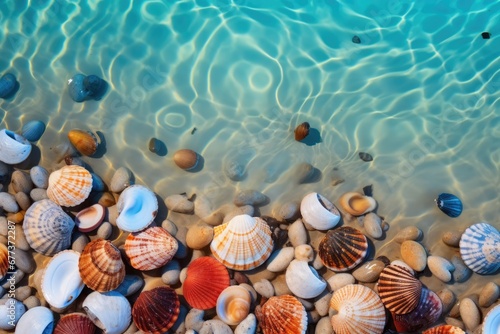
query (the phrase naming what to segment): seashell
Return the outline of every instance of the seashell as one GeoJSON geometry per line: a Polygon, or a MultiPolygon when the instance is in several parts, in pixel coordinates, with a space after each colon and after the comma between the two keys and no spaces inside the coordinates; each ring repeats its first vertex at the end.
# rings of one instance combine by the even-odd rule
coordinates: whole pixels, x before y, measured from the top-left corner
{"type": "Polygon", "coordinates": [[[6,246],[5,245],[0,243],[0,281],[4,278],[9,270],[9,259],[8,250],[6,246]]]}
{"type": "Polygon", "coordinates": [[[222,291],[219,296],[216,303],[216,312],[219,318],[228,325],[236,325],[245,319],[250,312],[250,310],[252,299],[250,292],[242,286],[229,286],[222,291]]]}
{"type": "Polygon", "coordinates": [[[61,207],[50,200],[45,199],[33,203],[25,213],[23,225],[23,230],[30,247],[37,252],[47,256],[51,256],[61,251],[69,248],[71,244],[71,235],[75,224],[71,217],[64,212],[61,207]]]}
{"type": "Polygon", "coordinates": [[[54,326],[54,316],[52,312],[49,308],[42,306],[38,306],[30,309],[22,315],[17,324],[15,329],[15,333],[22,334],[41,334],[52,333],[54,326]]]}
{"type": "Polygon", "coordinates": [[[140,185],[134,185],[128,187],[121,193],[117,203],[118,216],[116,220],[117,226],[122,230],[128,232],[134,232],[139,231],[145,228],[153,221],[157,214],[158,208],[158,202],[155,194],[147,187],[140,185]]]}
{"type": "Polygon", "coordinates": [[[84,314],[80,313],[71,313],[62,317],[57,324],[54,330],[53,334],[94,334],[96,331],[96,327],[89,317],[84,314]]]}
{"type": "Polygon", "coordinates": [[[351,270],[363,261],[368,251],[368,242],[366,236],[358,230],[354,228],[346,226],[343,226],[336,229],[328,231],[321,241],[318,248],[318,254],[323,264],[332,271],[341,272],[351,270]]]}
{"type": "Polygon", "coordinates": [[[271,232],[269,227],[261,218],[248,216],[250,215],[236,215],[228,222],[214,227],[214,236],[210,246],[211,251],[215,258],[227,267],[236,270],[249,270],[257,267],[264,263],[270,255],[273,248],[273,241],[271,237],[271,232]]]}
{"type": "Polygon", "coordinates": [[[98,292],[93,292],[88,295],[83,302],[82,306],[89,317],[96,326],[104,330],[104,334],[122,334],[129,326],[131,318],[131,308],[130,304],[126,298],[118,292],[111,291],[102,293],[98,292]]]}
{"type": "Polygon", "coordinates": [[[377,291],[385,307],[395,314],[406,314],[414,310],[418,305],[421,298],[422,284],[408,269],[397,265],[389,265],[383,269],[379,277],[377,291]]]}
{"type": "Polygon", "coordinates": [[[347,192],[340,197],[339,202],[341,207],[348,213],[354,216],[360,216],[372,211],[376,208],[377,204],[374,198],[370,196],[365,196],[359,193],[355,192],[347,192]]]}
{"type": "Polygon", "coordinates": [[[302,200],[300,206],[300,211],[304,222],[308,224],[317,230],[327,230],[336,226],[340,219],[340,213],[336,207],[327,199],[323,196],[314,192],[306,195],[302,200]]]}
{"type": "MultiPolygon", "coordinates": [[[[398,332],[417,332],[422,330],[435,323],[441,315],[442,311],[442,303],[439,297],[432,291],[424,287],[423,286],[418,306],[410,312],[405,314],[398,314],[392,313],[394,324],[398,332]]],[[[403,299],[405,298],[401,297],[399,298],[403,299]]]]}
{"type": "Polygon", "coordinates": [[[80,232],[90,232],[94,230],[99,227],[103,220],[106,212],[105,207],[100,204],[96,204],[84,209],[76,214],[75,222],[80,232]]]}
{"type": "Polygon", "coordinates": [[[471,226],[462,234],[459,245],[461,256],[464,262],[470,269],[479,274],[494,274],[500,267],[500,233],[496,228],[489,224],[485,223],[479,223],[471,226]]]}
{"type": "Polygon", "coordinates": [[[262,307],[261,311],[260,326],[264,334],[280,334],[284,333],[291,334],[305,334],[306,332],[308,323],[306,310],[300,301],[292,295],[282,295],[280,296],[273,296],[266,301],[262,307]]]}
{"type": "Polygon", "coordinates": [[[435,201],[439,209],[447,215],[453,218],[458,217],[462,212],[463,206],[461,200],[456,196],[452,194],[446,193],[441,193],[435,201]]]}
{"type": "Polygon", "coordinates": [[[9,164],[15,164],[20,163],[27,159],[31,152],[32,147],[30,142],[22,136],[17,134],[10,130],[2,129],[0,132],[0,161],[9,164]]]}
{"type": "Polygon", "coordinates": [[[422,334],[467,334],[460,328],[455,326],[449,325],[442,325],[440,326],[434,327],[429,329],[422,332],[422,334]]]}
{"type": "Polygon", "coordinates": [[[230,285],[230,281],[229,274],[225,266],[215,259],[207,256],[203,256],[192,261],[188,266],[186,276],[182,287],[184,296],[189,305],[193,308],[204,310],[216,307],[217,299],[222,291],[230,285]]]}
{"type": "Polygon", "coordinates": [[[21,131],[21,135],[29,141],[31,142],[35,142],[39,140],[43,134],[46,128],[46,126],[44,122],[37,120],[32,120],[34,121],[30,121],[23,126],[21,131]]]}
{"type": "Polygon", "coordinates": [[[294,136],[296,141],[300,141],[304,139],[304,138],[308,136],[310,128],[310,124],[307,122],[303,122],[295,128],[294,132],[294,136]]]}
{"type": "Polygon", "coordinates": [[[41,188],[46,189],[48,186],[49,172],[44,168],[40,166],[35,166],[30,169],[30,176],[33,183],[37,188],[41,188]]]}
{"type": "Polygon", "coordinates": [[[199,155],[195,152],[193,150],[187,149],[182,149],[177,151],[176,151],[173,157],[173,159],[176,165],[182,169],[189,171],[197,167],[199,160],[199,155]]]}
{"type": "Polygon", "coordinates": [[[77,129],[73,129],[68,132],[68,138],[71,143],[77,150],[77,151],[86,156],[90,156],[94,155],[97,150],[98,144],[98,140],[95,134],[91,132],[77,129]]]}
{"type": "Polygon", "coordinates": [[[116,289],[125,278],[125,266],[122,260],[120,251],[109,241],[101,239],[97,239],[88,243],[81,254],[78,265],[80,274],[83,281],[90,289],[101,292],[108,291],[116,289]]]}
{"type": "Polygon", "coordinates": [[[58,253],[51,259],[44,271],[41,282],[41,287],[42,293],[46,301],[52,306],[61,309],[65,308],[74,302],[84,288],[84,284],[79,272],[78,265],[80,253],[71,250],[67,250],[58,253]]]}
{"type": "Polygon", "coordinates": [[[13,96],[15,94],[13,94],[17,89],[19,84],[18,83],[16,78],[14,74],[10,73],[5,73],[0,79],[0,98],[8,98],[13,96]]]}
{"type": "Polygon", "coordinates": [[[338,312],[331,317],[331,322],[333,330],[336,334],[349,334],[353,333],[362,334],[382,334],[386,322],[386,318],[384,306],[382,302],[375,292],[369,288],[358,284],[349,284],[334,292],[330,301],[330,307],[338,312]]]}
{"type": "Polygon", "coordinates": [[[142,271],[156,269],[161,267],[170,261],[174,256],[178,249],[178,244],[177,240],[161,227],[150,227],[140,232],[130,233],[127,238],[124,246],[125,252],[130,261],[131,264],[134,268],[142,271]]]}
{"type": "Polygon", "coordinates": [[[148,291],[142,291],[133,306],[132,311],[133,320],[138,329],[145,333],[161,334],[167,332],[175,323],[179,315],[180,309],[180,302],[177,294],[174,289],[166,286],[160,286],[148,291]]]}
{"type": "Polygon", "coordinates": [[[500,327],[500,305],[498,305],[489,310],[484,319],[482,326],[482,334],[498,334],[498,330],[500,327]]]}
{"type": "Polygon", "coordinates": [[[69,165],[55,171],[50,174],[48,183],[47,194],[52,201],[61,206],[71,207],[79,204],[86,200],[92,189],[92,177],[89,171],[82,167],[75,165],[69,165]]]}
{"type": "Polygon", "coordinates": [[[314,298],[321,294],[325,289],[327,284],[323,278],[318,274],[314,268],[308,265],[308,262],[295,259],[291,261],[285,273],[286,284],[291,292],[296,296],[300,298],[314,298]],[[303,283],[307,281],[307,285],[303,283]]]}

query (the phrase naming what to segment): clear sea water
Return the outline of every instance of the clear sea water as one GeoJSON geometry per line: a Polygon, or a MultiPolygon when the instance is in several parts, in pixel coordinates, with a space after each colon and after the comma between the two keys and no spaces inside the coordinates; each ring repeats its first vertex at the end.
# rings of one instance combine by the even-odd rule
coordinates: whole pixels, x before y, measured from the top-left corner
{"type": "MultiPolygon", "coordinates": [[[[247,189],[259,190],[269,197],[270,204],[259,209],[262,214],[273,214],[284,201],[299,201],[308,192],[317,191],[336,203],[341,194],[372,185],[379,213],[391,225],[386,238],[375,243],[379,255],[389,255],[397,248],[391,240],[404,226],[415,225],[424,230],[424,245],[431,254],[449,257],[454,251],[440,242],[442,233],[451,229],[464,229],[475,222],[486,221],[500,229],[499,172],[500,148],[500,1],[368,1],[294,0],[268,1],[240,0],[156,1],[66,0],[13,0],[0,3],[0,73],[13,72],[21,85],[12,99],[0,100],[1,127],[19,131],[24,123],[37,119],[47,123],[47,130],[37,145],[42,153],[40,164],[50,170],[60,165],[57,146],[67,141],[67,131],[75,128],[98,131],[103,134],[105,151],[99,158],[83,158],[108,183],[117,167],[129,167],[138,183],[149,186],[162,197],[182,192],[208,195],[215,207],[229,203],[236,192],[247,189]],[[110,85],[107,94],[99,101],[73,102],[67,92],[67,81],[76,73],[100,75],[110,85]],[[182,171],[172,163],[173,152],[182,148],[191,148],[203,157],[203,169],[194,173],[182,171]],[[434,198],[443,191],[460,196],[465,210],[459,218],[448,218],[435,207],[434,198]],[[299,185],[293,168],[306,161],[318,170],[318,177],[312,182],[299,185]],[[234,183],[224,175],[224,164],[234,160],[246,167],[246,179],[234,183]],[[293,139],[294,126],[306,121],[311,124],[311,140],[301,143],[293,139]],[[156,155],[147,149],[152,136],[166,143],[167,155],[156,155]],[[373,162],[363,162],[358,156],[359,151],[372,154],[373,162]],[[481,32],[491,32],[491,39],[482,39],[481,32]],[[351,41],[356,34],[362,43],[358,44],[351,41]]],[[[490,279],[500,283],[500,277],[474,277],[465,283],[449,285],[459,296],[478,292],[482,283],[490,279]]],[[[437,288],[448,285],[436,283],[437,288]]]]}

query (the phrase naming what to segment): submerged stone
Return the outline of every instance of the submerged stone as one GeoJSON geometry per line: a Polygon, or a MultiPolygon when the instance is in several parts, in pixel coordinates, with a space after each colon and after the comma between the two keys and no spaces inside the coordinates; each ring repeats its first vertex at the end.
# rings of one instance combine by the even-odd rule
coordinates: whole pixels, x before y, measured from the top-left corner
{"type": "Polygon", "coordinates": [[[2,98],[9,97],[16,89],[17,82],[16,78],[13,74],[9,73],[4,74],[0,79],[0,98],[2,98]]]}
{"type": "Polygon", "coordinates": [[[352,37],[352,42],[356,44],[360,44],[361,42],[360,38],[356,35],[352,37]]]}

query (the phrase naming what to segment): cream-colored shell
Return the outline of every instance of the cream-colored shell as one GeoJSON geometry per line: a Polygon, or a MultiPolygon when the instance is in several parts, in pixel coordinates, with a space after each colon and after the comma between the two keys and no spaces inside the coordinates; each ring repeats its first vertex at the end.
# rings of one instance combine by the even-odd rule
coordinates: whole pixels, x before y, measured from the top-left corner
{"type": "Polygon", "coordinates": [[[291,292],[296,296],[300,298],[313,298],[321,294],[325,289],[327,284],[323,278],[319,275],[313,267],[309,266],[307,261],[303,261],[294,259],[288,266],[285,275],[286,283],[291,292]]]}
{"type": "Polygon", "coordinates": [[[28,158],[31,152],[32,147],[30,142],[22,136],[9,130],[3,129],[0,132],[0,161],[9,164],[15,164],[20,163],[28,158]]]}
{"type": "Polygon", "coordinates": [[[101,293],[95,291],[88,295],[83,302],[82,306],[86,313],[96,326],[104,330],[105,334],[121,334],[128,328],[131,320],[131,306],[127,299],[119,293],[113,291],[101,293]]]}
{"type": "Polygon", "coordinates": [[[354,216],[360,216],[367,213],[372,211],[376,208],[377,204],[374,198],[369,196],[366,196],[356,192],[348,192],[340,196],[339,203],[343,210],[350,214],[354,216]]]}
{"type": "Polygon", "coordinates": [[[249,291],[243,287],[239,286],[229,286],[222,291],[217,300],[216,309],[217,314],[222,321],[229,325],[237,325],[246,318],[249,313],[252,300],[249,291]]]}
{"type": "Polygon", "coordinates": [[[62,167],[62,168],[51,173],[48,182],[47,195],[52,201],[61,206],[71,207],[80,204],[87,199],[92,189],[93,180],[90,172],[83,167],[76,165],[70,165],[62,167]]]}
{"type": "Polygon", "coordinates": [[[153,221],[157,214],[158,210],[158,202],[156,196],[153,191],[146,187],[141,185],[134,185],[128,187],[121,193],[117,204],[118,216],[116,220],[117,226],[122,230],[128,232],[136,232],[144,229],[153,221]]]}
{"type": "Polygon", "coordinates": [[[315,192],[313,192],[308,194],[301,200],[300,210],[303,222],[318,230],[327,230],[336,226],[340,220],[340,213],[336,207],[327,199],[323,196],[315,192]]]}
{"type": "Polygon", "coordinates": [[[54,316],[52,312],[49,308],[42,306],[38,306],[30,309],[25,313],[21,317],[18,322],[15,329],[15,333],[22,334],[42,334],[46,332],[52,333],[52,330],[46,330],[47,328],[51,328],[55,327],[53,323],[54,323],[54,316]]]}

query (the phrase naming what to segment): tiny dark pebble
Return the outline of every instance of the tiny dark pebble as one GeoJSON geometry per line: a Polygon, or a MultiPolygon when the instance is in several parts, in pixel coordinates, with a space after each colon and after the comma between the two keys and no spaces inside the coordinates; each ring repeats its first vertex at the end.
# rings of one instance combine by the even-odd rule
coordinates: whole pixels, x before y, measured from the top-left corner
{"type": "Polygon", "coordinates": [[[373,197],[373,185],[368,185],[364,187],[363,188],[363,192],[365,196],[368,196],[373,197]]]}
{"type": "Polygon", "coordinates": [[[192,135],[198,130],[196,129],[198,128],[194,127],[191,132],[191,136],[192,135]]]}
{"type": "Polygon", "coordinates": [[[360,38],[359,37],[355,35],[355,36],[352,37],[352,42],[356,44],[360,44],[361,42],[360,38]]]}
{"type": "Polygon", "coordinates": [[[483,39],[490,39],[491,35],[489,32],[483,32],[481,35],[483,39]]]}
{"type": "Polygon", "coordinates": [[[378,260],[382,262],[387,266],[389,265],[391,261],[385,256],[380,256],[375,259],[378,260]]]}
{"type": "Polygon", "coordinates": [[[368,153],[363,152],[359,152],[359,158],[364,161],[367,162],[372,161],[373,159],[373,157],[368,153]]]}

